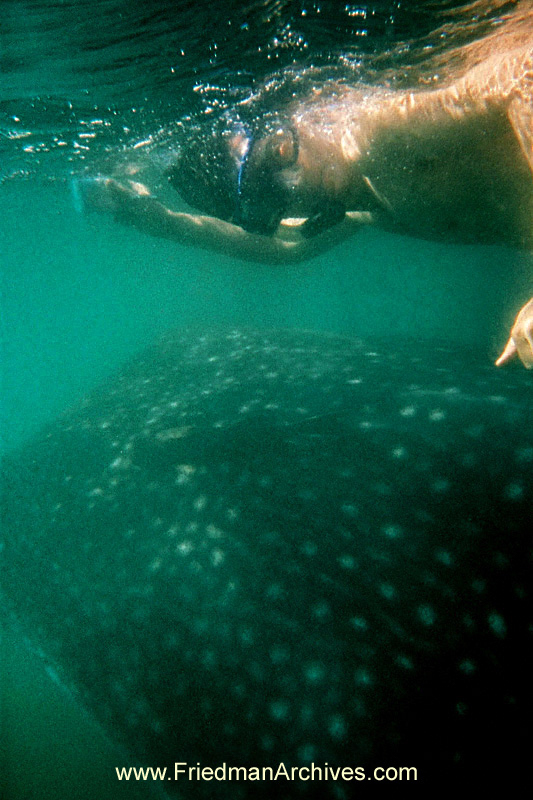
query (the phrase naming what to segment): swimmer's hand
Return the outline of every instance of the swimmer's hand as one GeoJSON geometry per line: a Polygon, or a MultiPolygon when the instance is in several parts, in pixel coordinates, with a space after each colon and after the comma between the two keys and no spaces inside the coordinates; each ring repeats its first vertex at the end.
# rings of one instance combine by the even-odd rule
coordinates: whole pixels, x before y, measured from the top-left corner
{"type": "Polygon", "coordinates": [[[171,210],[158,201],[144,184],[129,180],[122,182],[106,177],[99,177],[78,182],[78,187],[85,208],[111,213],[118,222],[132,226],[150,235],[173,240],[185,245],[195,246],[249,261],[273,264],[286,264],[304,261],[323,252],[352,235],[363,225],[372,221],[369,212],[351,212],[337,225],[309,239],[302,233],[306,221],[283,220],[275,236],[265,236],[248,232],[236,225],[214,217],[171,210]]]}
{"type": "Polygon", "coordinates": [[[151,192],[144,184],[129,180],[123,184],[109,177],[97,176],[97,177],[77,179],[72,182],[72,186],[75,187],[75,198],[80,208],[84,210],[109,211],[117,211],[127,199],[133,200],[142,198],[151,197],[151,192]]]}
{"type": "Polygon", "coordinates": [[[502,353],[495,363],[497,366],[501,366],[517,355],[527,369],[533,369],[533,299],[531,299],[519,312],[513,325],[509,339],[502,353]]]}

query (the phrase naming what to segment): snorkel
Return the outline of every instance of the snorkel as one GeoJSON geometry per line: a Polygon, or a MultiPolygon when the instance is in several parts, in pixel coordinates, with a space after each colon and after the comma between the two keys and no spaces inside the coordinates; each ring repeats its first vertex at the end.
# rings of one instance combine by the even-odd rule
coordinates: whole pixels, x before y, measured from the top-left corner
{"type": "Polygon", "coordinates": [[[294,166],[298,158],[298,138],[294,127],[285,120],[276,117],[262,120],[260,126],[256,126],[255,130],[245,127],[245,142],[238,165],[234,222],[249,232],[267,235],[274,233],[289,205],[290,191],[281,174],[282,170],[294,166]]]}

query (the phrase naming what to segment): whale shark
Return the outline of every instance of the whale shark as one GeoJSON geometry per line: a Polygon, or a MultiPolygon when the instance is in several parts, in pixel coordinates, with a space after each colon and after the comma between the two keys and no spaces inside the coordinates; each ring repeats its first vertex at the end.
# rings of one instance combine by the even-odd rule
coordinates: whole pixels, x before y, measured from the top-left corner
{"type": "Polygon", "coordinates": [[[532,632],[533,392],[530,376],[517,370],[500,372],[458,348],[417,341],[369,343],[333,334],[283,330],[262,330],[171,331],[124,366],[121,371],[16,451],[5,456],[2,467],[1,596],[5,614],[57,678],[127,754],[124,765],[161,770],[153,777],[161,797],[216,797],[348,798],[356,796],[362,781],[473,782],[487,786],[498,777],[526,774],[529,745],[526,735],[532,710],[532,632]]]}

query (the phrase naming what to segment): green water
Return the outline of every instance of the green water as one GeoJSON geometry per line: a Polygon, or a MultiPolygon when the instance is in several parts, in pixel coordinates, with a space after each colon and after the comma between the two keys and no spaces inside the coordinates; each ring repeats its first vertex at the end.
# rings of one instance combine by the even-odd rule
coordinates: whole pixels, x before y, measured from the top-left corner
{"type": "MultiPolygon", "coordinates": [[[[55,417],[160,332],[174,326],[221,324],[267,327],[290,326],[357,334],[371,342],[373,335],[388,335],[393,349],[395,335],[413,334],[422,338],[436,337],[484,346],[487,359],[493,359],[505,337],[507,323],[520,297],[521,279],[531,260],[528,256],[494,248],[450,248],[367,231],[332,253],[292,272],[250,266],[143,236],[101,217],[81,218],[72,210],[67,185],[30,182],[2,188],[2,220],[4,363],[2,412],[5,447],[12,448],[25,440],[44,422],[55,417]]],[[[48,676],[41,662],[9,635],[3,647],[3,721],[8,800],[24,798],[102,798],[135,797],[139,789],[118,786],[112,769],[121,763],[96,727],[48,676]]]]}
{"type": "MultiPolygon", "coordinates": [[[[339,332],[366,338],[388,337],[392,349],[396,336],[445,339],[483,349],[488,362],[498,356],[517,308],[528,298],[528,280],[533,264],[533,256],[501,248],[445,246],[368,230],[309,264],[289,269],[251,265],[153,238],[120,226],[104,216],[80,216],[73,207],[69,186],[70,173],[83,173],[83,163],[67,163],[57,156],[55,162],[24,161],[19,175],[0,184],[1,325],[2,329],[2,447],[7,450],[20,446],[44,423],[56,417],[168,327],[231,325],[272,328],[290,327],[339,332]]],[[[114,751],[95,725],[48,675],[42,662],[27,650],[14,632],[8,631],[2,644],[2,768],[5,800],[115,798],[145,796],[139,788],[119,786],[112,772],[122,755],[114,751]]],[[[55,90],[62,101],[78,86],[82,96],[88,86],[115,105],[112,65],[103,82],[81,80],[75,69],[75,53],[67,48],[53,53],[53,30],[42,27],[42,37],[31,39],[34,68],[4,73],[2,88],[10,103],[1,109],[11,119],[22,106],[27,112],[25,123],[32,123],[31,104],[36,97],[34,124],[42,124],[43,99],[55,90]],[[45,73],[41,71],[39,53],[47,57],[45,73]]],[[[18,31],[10,52],[23,41],[26,23],[34,21],[34,3],[9,3],[11,22],[18,31]]],[[[145,114],[141,130],[150,130],[150,97],[142,96],[145,114]]],[[[168,90],[154,76],[154,106],[168,90]]],[[[16,163],[22,148],[8,141],[6,155],[16,163]]],[[[194,81],[194,52],[187,76],[190,88],[194,81]]],[[[88,23],[85,14],[78,19],[76,31],[88,23]]],[[[255,34],[270,42],[273,31],[255,34]]],[[[253,64],[253,47],[247,53],[247,64],[253,64]]],[[[117,148],[123,144],[117,132],[117,148]]]]}
{"type": "Polygon", "coordinates": [[[67,183],[27,181],[5,184],[0,192],[1,216],[3,363],[3,438],[7,449],[24,440],[42,423],[53,418],[154,337],[170,327],[229,324],[256,327],[295,327],[346,333],[372,340],[372,336],[389,337],[412,335],[484,347],[489,360],[497,356],[519,303],[523,302],[532,256],[503,248],[446,246],[367,230],[330,252],[305,265],[288,268],[253,265],[151,238],[98,215],[83,217],[74,212],[67,183]]]}
{"type": "Polygon", "coordinates": [[[114,768],[128,762],[123,753],[111,744],[97,724],[88,716],[67,692],[53,680],[40,659],[28,651],[17,634],[10,630],[4,633],[2,648],[2,726],[3,730],[2,775],[2,796],[9,800],[17,798],[78,798],[84,800],[99,797],[103,800],[144,797],[142,789],[131,784],[122,784],[114,778],[114,768]]]}

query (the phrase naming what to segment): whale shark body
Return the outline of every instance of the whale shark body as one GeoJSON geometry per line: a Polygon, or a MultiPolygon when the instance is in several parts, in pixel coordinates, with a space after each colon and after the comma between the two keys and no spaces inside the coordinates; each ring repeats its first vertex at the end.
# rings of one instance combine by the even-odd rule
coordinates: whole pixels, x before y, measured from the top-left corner
{"type": "Polygon", "coordinates": [[[198,334],[171,332],[124,368],[121,373],[3,462],[2,601],[32,646],[129,755],[129,763],[168,769],[161,787],[170,796],[198,798],[216,797],[349,798],[359,791],[358,767],[372,780],[375,768],[415,767],[418,782],[473,780],[477,785],[527,768],[532,669],[531,540],[533,501],[533,408],[530,376],[515,371],[499,372],[451,349],[415,343],[381,348],[333,335],[291,331],[257,332],[232,330],[198,334]],[[186,769],[223,766],[247,769],[232,780],[201,779],[186,769]],[[292,780],[260,771],[282,765],[292,780]]]}

